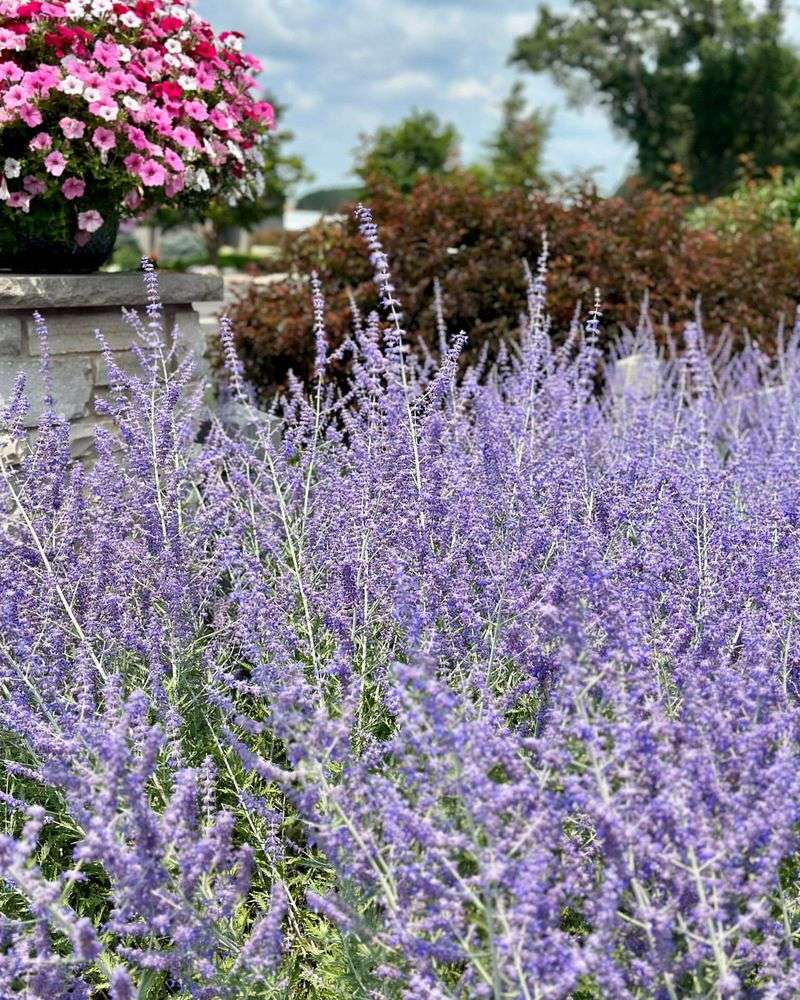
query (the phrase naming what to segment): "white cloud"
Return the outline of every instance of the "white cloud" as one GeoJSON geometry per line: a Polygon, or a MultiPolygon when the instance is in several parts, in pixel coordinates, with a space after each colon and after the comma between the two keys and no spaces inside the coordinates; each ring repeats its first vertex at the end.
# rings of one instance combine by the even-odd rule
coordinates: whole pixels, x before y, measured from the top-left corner
{"type": "Polygon", "coordinates": [[[400,72],[379,81],[373,85],[373,92],[390,97],[410,95],[417,95],[428,93],[436,87],[436,78],[429,72],[409,70],[404,72],[400,72]]]}
{"type": "Polygon", "coordinates": [[[455,101],[490,101],[496,96],[487,82],[474,77],[455,80],[449,85],[445,93],[447,99],[455,101]]]}
{"type": "Polygon", "coordinates": [[[503,20],[505,32],[512,40],[519,36],[530,32],[534,24],[535,18],[534,10],[530,9],[523,12],[514,12],[506,15],[503,20]]]}

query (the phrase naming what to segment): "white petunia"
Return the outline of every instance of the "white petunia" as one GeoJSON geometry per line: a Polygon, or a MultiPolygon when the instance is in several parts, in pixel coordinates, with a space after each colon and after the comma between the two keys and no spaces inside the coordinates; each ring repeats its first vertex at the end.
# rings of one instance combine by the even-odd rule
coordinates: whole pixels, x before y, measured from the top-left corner
{"type": "Polygon", "coordinates": [[[5,159],[4,170],[5,177],[12,179],[19,178],[21,171],[21,162],[11,157],[5,159]]]}
{"type": "Polygon", "coordinates": [[[168,52],[176,55],[182,52],[182,46],[180,41],[175,38],[170,38],[165,43],[165,47],[168,52]]]}
{"type": "Polygon", "coordinates": [[[63,79],[58,86],[59,91],[68,95],[78,95],[82,93],[84,89],[84,82],[79,78],[70,74],[63,79]]]}
{"type": "Polygon", "coordinates": [[[103,96],[102,92],[95,87],[86,87],[83,92],[83,96],[86,101],[92,103],[101,100],[103,96]]]}
{"type": "Polygon", "coordinates": [[[184,91],[189,91],[196,90],[198,85],[196,79],[187,75],[180,75],[177,81],[184,91]]]}
{"type": "Polygon", "coordinates": [[[131,49],[124,45],[118,45],[118,57],[121,62],[126,63],[132,60],[133,54],[131,49]]]}
{"type": "Polygon", "coordinates": [[[65,6],[65,12],[68,18],[73,20],[77,20],[84,16],[86,9],[86,5],[80,0],[70,0],[65,6]]]}
{"type": "Polygon", "coordinates": [[[142,23],[141,19],[132,11],[128,11],[121,15],[119,19],[122,24],[127,27],[133,29],[140,27],[142,23]]]}
{"type": "Polygon", "coordinates": [[[108,122],[112,122],[116,120],[119,114],[119,109],[116,103],[111,102],[111,103],[102,105],[97,109],[96,113],[99,117],[108,122]]]}
{"type": "Polygon", "coordinates": [[[176,56],[171,54],[166,54],[163,58],[164,63],[169,66],[173,68],[179,68],[181,65],[180,59],[176,56]]]}
{"type": "Polygon", "coordinates": [[[195,187],[202,191],[208,191],[210,188],[210,180],[206,171],[202,168],[197,171],[194,180],[195,187]]]}
{"type": "Polygon", "coordinates": [[[112,0],[93,0],[91,6],[92,14],[97,17],[101,17],[111,11],[113,6],[112,0]]]}
{"type": "Polygon", "coordinates": [[[141,103],[134,98],[126,94],[122,99],[123,103],[127,110],[133,111],[137,111],[141,109],[141,103]]]}

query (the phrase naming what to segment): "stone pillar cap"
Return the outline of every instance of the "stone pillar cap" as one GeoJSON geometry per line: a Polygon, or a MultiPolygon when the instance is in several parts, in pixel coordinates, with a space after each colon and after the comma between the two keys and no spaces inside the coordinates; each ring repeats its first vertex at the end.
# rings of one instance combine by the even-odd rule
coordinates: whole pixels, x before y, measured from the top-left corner
{"type": "MultiPolygon", "coordinates": [[[[141,272],[104,272],[89,274],[21,274],[0,272],[0,310],[37,309],[41,310],[74,308],[78,309],[120,307],[140,307],[148,304],[147,292],[141,272]]],[[[206,301],[221,302],[224,295],[223,278],[217,275],[169,272],[158,272],[158,281],[162,304],[166,306],[206,301]]]]}

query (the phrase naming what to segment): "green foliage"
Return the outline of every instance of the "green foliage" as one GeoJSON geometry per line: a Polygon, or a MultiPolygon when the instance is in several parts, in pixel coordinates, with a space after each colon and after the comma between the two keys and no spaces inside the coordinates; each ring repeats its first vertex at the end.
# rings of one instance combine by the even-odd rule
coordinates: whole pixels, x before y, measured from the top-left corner
{"type": "Polygon", "coordinates": [[[383,126],[371,135],[361,135],[361,146],[356,151],[355,172],[367,190],[386,185],[408,194],[421,176],[446,174],[453,171],[458,163],[458,133],[453,125],[441,122],[434,113],[416,109],[394,126],[383,126]]]}
{"type": "Polygon", "coordinates": [[[484,170],[486,181],[491,189],[500,190],[517,187],[526,188],[543,185],[541,165],[544,146],[549,134],[552,116],[535,109],[528,110],[522,82],[516,81],[502,106],[503,118],[498,130],[487,143],[488,161],[484,170]]]}
{"type": "Polygon", "coordinates": [[[777,225],[786,224],[800,234],[800,176],[785,178],[782,171],[775,169],[767,180],[743,178],[729,196],[718,198],[694,208],[687,216],[688,225],[696,229],[706,229],[719,233],[735,235],[768,230],[777,225]]]}
{"type": "Polygon", "coordinates": [[[132,271],[136,271],[140,269],[142,255],[138,245],[132,236],[124,235],[126,236],[120,236],[109,264],[114,270],[132,271]]]}
{"type": "Polygon", "coordinates": [[[741,0],[576,0],[568,14],[557,14],[544,5],[531,32],[518,39],[511,59],[535,72],[549,72],[575,103],[583,103],[594,93],[607,109],[615,126],[636,145],[640,174],[646,183],[655,185],[666,181],[670,164],[679,163],[687,170],[694,192],[716,195],[728,189],[735,180],[737,159],[747,153],[762,170],[773,165],[800,165],[800,58],[782,39],[784,12],[781,0],[769,0],[765,10],[741,0]]]}

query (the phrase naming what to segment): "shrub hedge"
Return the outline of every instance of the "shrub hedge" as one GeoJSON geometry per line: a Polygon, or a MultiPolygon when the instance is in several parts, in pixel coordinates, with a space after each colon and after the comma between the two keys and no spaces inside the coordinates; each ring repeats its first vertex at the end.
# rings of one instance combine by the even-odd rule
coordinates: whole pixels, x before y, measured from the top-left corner
{"type": "MultiPolygon", "coordinates": [[[[763,232],[727,233],[698,230],[685,222],[690,203],[680,194],[633,189],[623,197],[604,198],[586,185],[558,199],[545,194],[516,191],[488,194],[470,177],[444,180],[430,177],[421,180],[409,198],[392,191],[375,192],[371,203],[402,294],[407,323],[433,346],[437,343],[434,280],[439,279],[449,332],[470,331],[467,358],[479,351],[488,338],[491,349],[515,327],[525,286],[522,259],[535,263],[545,229],[551,247],[548,301],[555,330],[565,330],[578,302],[586,312],[598,287],[603,303],[605,332],[610,335],[623,326],[636,326],[644,294],[649,295],[650,313],[660,338],[680,332],[700,298],[706,331],[712,337],[729,324],[740,343],[749,333],[769,349],[781,314],[792,317],[799,297],[800,240],[787,224],[777,224],[763,232]]],[[[314,366],[312,299],[307,277],[316,269],[326,292],[330,335],[335,345],[350,328],[350,295],[364,312],[375,307],[376,299],[352,215],[283,238],[285,279],[267,288],[252,289],[233,308],[233,319],[247,375],[262,394],[284,383],[289,369],[306,378],[314,366]]]]}

